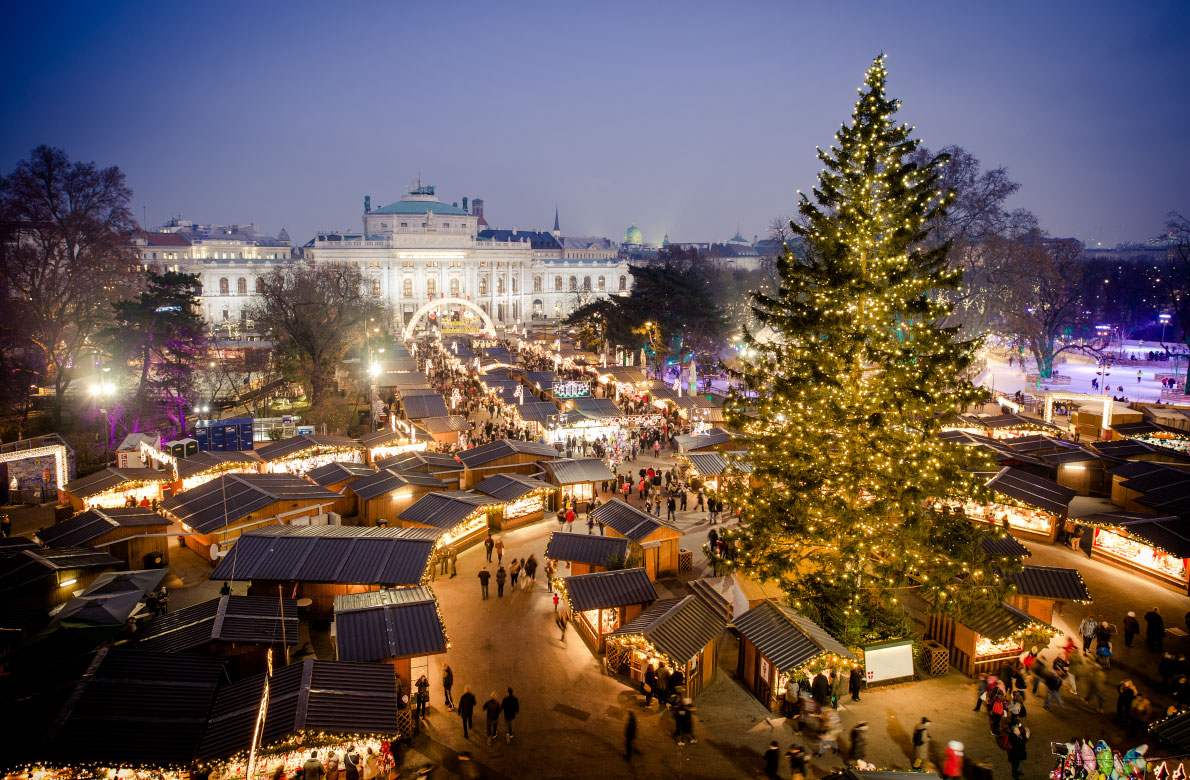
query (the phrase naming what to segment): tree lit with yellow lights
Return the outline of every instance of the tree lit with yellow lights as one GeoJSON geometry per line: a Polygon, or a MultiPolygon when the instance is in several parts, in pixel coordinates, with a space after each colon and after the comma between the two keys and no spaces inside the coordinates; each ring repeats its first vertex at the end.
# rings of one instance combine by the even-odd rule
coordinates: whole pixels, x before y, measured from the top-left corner
{"type": "Polygon", "coordinates": [[[995,569],[1012,570],[1014,562],[989,560],[979,547],[980,531],[966,520],[931,510],[932,499],[970,494],[979,482],[963,467],[968,456],[937,439],[941,419],[978,400],[983,393],[961,377],[974,360],[978,346],[943,324],[951,311],[944,293],[958,288],[960,272],[947,269],[947,245],[930,249],[925,238],[951,196],[937,189],[945,155],[919,166],[909,161],[918,144],[909,126],[893,122],[900,102],[886,96],[884,57],[870,66],[850,122],[837,131],[835,145],[818,153],[824,165],[812,198],[801,195],[793,231],[805,241],[805,256],[786,251],[778,263],[780,286],[774,294],[753,294],[753,312],[772,340],[745,335],[742,378],[758,398],[732,400],[728,420],[747,435],[752,480],[728,487],[728,501],[741,509],[741,526],[725,534],[730,547],[724,563],[759,578],[779,581],[794,606],[847,644],[910,634],[903,596],[912,589],[942,610],[972,599],[999,601],[1004,587],[995,569]]]}

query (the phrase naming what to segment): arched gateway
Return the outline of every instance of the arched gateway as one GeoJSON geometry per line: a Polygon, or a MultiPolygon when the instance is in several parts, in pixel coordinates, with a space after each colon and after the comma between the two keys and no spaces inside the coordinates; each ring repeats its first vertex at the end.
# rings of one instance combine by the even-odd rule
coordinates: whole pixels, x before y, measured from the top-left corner
{"type": "Polygon", "coordinates": [[[493,320],[481,307],[466,299],[458,297],[443,297],[428,302],[415,311],[405,328],[404,335],[404,340],[411,340],[415,338],[415,331],[423,319],[432,312],[458,307],[474,313],[480,319],[483,325],[482,334],[494,337],[496,329],[493,320]]]}

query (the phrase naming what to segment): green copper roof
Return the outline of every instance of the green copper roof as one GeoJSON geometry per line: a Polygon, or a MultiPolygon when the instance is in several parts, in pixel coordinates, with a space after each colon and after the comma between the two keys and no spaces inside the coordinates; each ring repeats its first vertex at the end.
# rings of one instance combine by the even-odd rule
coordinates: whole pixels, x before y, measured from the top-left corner
{"type": "Polygon", "coordinates": [[[627,230],[625,234],[625,243],[634,244],[641,244],[643,241],[643,237],[641,231],[633,223],[627,230]]]}
{"type": "Polygon", "coordinates": [[[456,206],[434,200],[402,200],[387,205],[374,212],[380,214],[424,214],[428,212],[441,215],[453,215],[466,216],[467,212],[456,206]]]}

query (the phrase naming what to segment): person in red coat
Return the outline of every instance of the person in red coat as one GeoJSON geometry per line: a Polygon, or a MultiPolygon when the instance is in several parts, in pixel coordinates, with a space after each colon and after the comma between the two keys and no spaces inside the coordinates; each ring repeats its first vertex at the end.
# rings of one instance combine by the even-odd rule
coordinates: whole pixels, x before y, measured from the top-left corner
{"type": "Polygon", "coordinates": [[[964,762],[963,753],[963,744],[952,739],[948,744],[943,767],[942,775],[944,779],[955,778],[961,778],[963,775],[963,766],[964,762]]]}

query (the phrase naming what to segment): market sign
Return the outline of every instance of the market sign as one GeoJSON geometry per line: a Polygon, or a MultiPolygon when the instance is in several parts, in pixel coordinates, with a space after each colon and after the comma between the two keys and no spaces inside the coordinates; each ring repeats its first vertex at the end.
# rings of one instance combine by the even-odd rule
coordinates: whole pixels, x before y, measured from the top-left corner
{"type": "Polygon", "coordinates": [[[554,382],[552,386],[552,391],[556,398],[569,398],[590,396],[590,382],[565,381],[567,382],[554,382]]]}
{"type": "Polygon", "coordinates": [[[504,515],[505,519],[513,519],[522,517],[543,511],[543,499],[541,495],[530,494],[506,505],[504,509],[504,515]]]}

